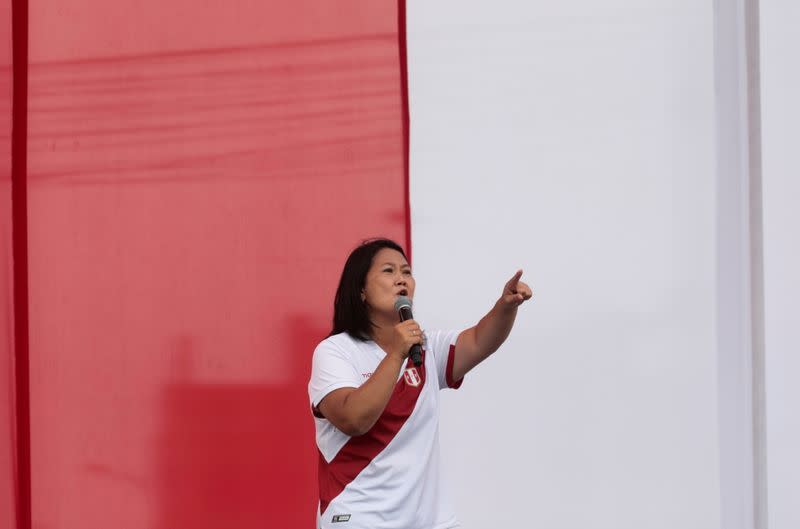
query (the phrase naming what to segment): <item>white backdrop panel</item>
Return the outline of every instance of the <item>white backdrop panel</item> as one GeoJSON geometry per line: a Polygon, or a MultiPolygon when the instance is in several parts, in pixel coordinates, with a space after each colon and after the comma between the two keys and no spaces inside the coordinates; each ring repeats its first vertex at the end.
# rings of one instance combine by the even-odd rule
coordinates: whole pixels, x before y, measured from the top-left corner
{"type": "Polygon", "coordinates": [[[800,526],[800,506],[797,500],[800,493],[800,412],[800,318],[797,307],[800,296],[800,207],[800,151],[797,146],[800,135],[800,62],[797,57],[800,52],[800,4],[792,0],[761,0],[761,72],[763,168],[764,274],[767,455],[768,525],[770,529],[794,529],[800,526]]]}
{"type": "Polygon", "coordinates": [[[411,117],[411,193],[414,263],[418,284],[415,313],[426,328],[467,326],[475,323],[496,299],[504,282],[521,266],[535,291],[534,302],[524,307],[511,338],[496,356],[470,374],[462,389],[445,396],[441,428],[445,462],[465,529],[504,527],[607,529],[706,529],[719,527],[719,502],[715,327],[715,213],[713,20],[711,3],[685,0],[616,1],[574,0],[559,2],[508,0],[495,2],[449,1],[409,3],[408,20],[411,117]]]}

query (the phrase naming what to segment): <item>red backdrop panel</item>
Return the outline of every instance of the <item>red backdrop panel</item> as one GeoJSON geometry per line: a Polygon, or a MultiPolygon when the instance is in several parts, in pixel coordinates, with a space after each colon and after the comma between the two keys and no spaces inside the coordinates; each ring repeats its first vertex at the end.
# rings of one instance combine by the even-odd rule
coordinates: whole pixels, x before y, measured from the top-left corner
{"type": "Polygon", "coordinates": [[[383,1],[193,2],[186,0],[31,0],[28,167],[33,526],[48,529],[313,527],[316,506],[315,449],[306,392],[311,351],[329,329],[334,289],[347,251],[363,237],[381,234],[405,241],[402,105],[396,3],[383,1]]]}
{"type": "Polygon", "coordinates": [[[13,319],[13,288],[11,166],[12,56],[11,23],[11,0],[0,0],[0,48],[0,527],[12,528],[16,525],[15,512],[14,436],[15,428],[15,405],[13,319]]]}

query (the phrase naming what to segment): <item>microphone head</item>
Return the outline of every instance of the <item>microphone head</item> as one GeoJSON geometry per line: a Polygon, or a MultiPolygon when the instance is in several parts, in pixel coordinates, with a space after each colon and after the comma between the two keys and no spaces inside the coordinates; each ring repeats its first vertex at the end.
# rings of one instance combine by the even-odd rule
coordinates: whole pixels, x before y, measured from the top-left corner
{"type": "Polygon", "coordinates": [[[404,296],[399,296],[396,301],[394,305],[395,310],[399,312],[402,308],[406,307],[411,310],[412,306],[412,302],[408,297],[404,296]]]}

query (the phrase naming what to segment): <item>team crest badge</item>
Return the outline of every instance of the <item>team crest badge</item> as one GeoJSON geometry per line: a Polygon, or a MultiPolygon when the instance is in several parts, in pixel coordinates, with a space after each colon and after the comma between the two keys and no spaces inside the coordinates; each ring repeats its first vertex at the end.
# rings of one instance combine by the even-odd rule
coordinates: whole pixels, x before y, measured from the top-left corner
{"type": "Polygon", "coordinates": [[[415,367],[412,367],[407,369],[404,373],[404,377],[407,384],[415,387],[419,386],[421,382],[421,378],[418,371],[415,367]]]}

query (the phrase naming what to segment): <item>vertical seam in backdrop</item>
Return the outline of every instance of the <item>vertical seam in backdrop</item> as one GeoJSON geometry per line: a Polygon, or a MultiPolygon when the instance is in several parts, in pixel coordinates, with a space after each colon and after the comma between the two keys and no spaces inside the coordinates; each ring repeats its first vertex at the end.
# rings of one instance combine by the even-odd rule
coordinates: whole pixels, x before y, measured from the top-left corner
{"type": "Polygon", "coordinates": [[[768,529],[767,429],[765,364],[766,360],[763,252],[762,144],[761,139],[760,42],[759,0],[745,0],[745,35],[747,62],[748,157],[750,232],[750,261],[752,370],[753,432],[754,526],[758,529],[768,529]]]}
{"type": "Polygon", "coordinates": [[[404,188],[405,192],[404,202],[405,224],[406,233],[405,248],[408,261],[412,263],[411,232],[410,189],[410,122],[408,80],[406,21],[406,0],[398,0],[398,45],[401,80],[402,118],[403,152],[403,169],[405,184],[404,188]]]}
{"type": "Polygon", "coordinates": [[[11,147],[12,229],[14,339],[14,355],[16,399],[16,442],[14,448],[16,466],[15,471],[16,518],[18,529],[31,529],[32,512],[31,506],[30,409],[29,374],[28,269],[27,184],[27,119],[28,77],[28,0],[12,0],[12,128],[11,147]]]}

